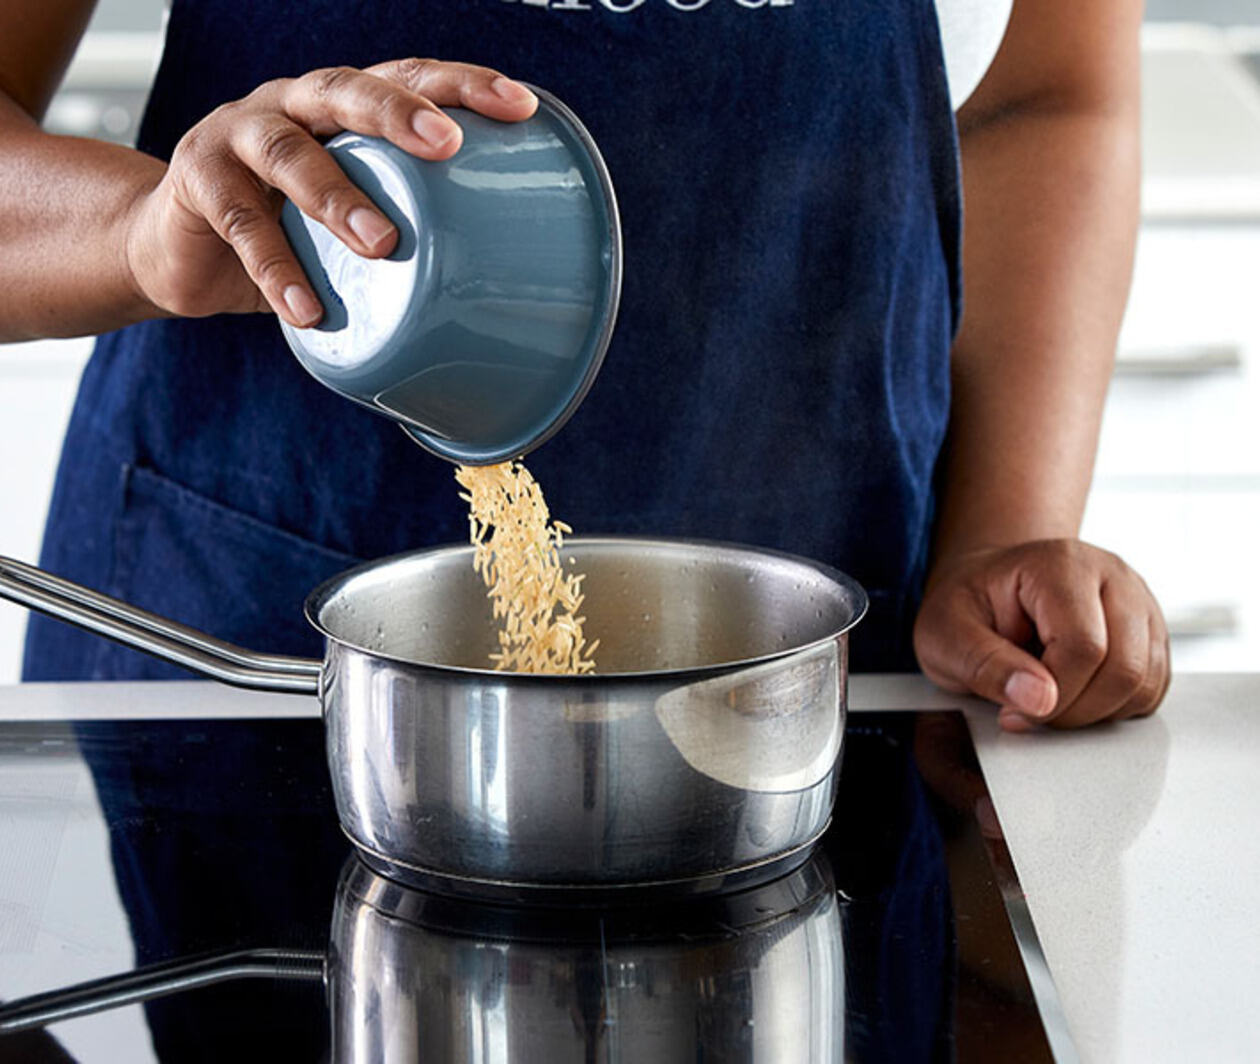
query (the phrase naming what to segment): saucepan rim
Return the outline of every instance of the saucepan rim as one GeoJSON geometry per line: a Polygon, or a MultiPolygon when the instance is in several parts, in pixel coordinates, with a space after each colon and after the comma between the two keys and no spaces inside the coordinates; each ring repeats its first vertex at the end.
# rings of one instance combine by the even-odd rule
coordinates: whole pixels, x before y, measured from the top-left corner
{"type": "Polygon", "coordinates": [[[470,570],[474,548],[469,544],[452,544],[397,554],[369,561],[341,572],[318,585],[308,595],[303,608],[308,622],[329,642],[406,668],[512,684],[565,684],[594,686],[616,681],[631,682],[685,677],[689,682],[786,659],[838,641],[861,621],[869,609],[869,596],[856,579],[822,562],[789,552],[726,541],[687,537],[585,535],[566,537],[565,546],[631,545],[659,549],[686,547],[772,558],[806,567],[843,589],[853,600],[853,613],[846,623],[813,640],[754,656],[709,664],[662,669],[574,674],[532,674],[412,659],[361,644],[331,631],[320,618],[324,608],[354,579],[407,559],[433,559],[455,555],[467,555],[470,570]]]}

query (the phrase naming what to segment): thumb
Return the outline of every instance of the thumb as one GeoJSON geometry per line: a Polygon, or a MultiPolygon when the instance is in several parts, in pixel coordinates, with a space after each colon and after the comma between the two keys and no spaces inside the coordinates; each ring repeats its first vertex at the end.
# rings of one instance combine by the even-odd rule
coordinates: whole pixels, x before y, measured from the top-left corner
{"type": "Polygon", "coordinates": [[[1000,721],[1018,727],[1015,717],[1038,721],[1051,717],[1057,704],[1059,694],[1056,682],[1045,666],[1030,654],[1005,638],[977,618],[954,616],[937,625],[920,625],[916,646],[920,664],[928,678],[946,689],[971,693],[1001,706],[1000,721]]]}

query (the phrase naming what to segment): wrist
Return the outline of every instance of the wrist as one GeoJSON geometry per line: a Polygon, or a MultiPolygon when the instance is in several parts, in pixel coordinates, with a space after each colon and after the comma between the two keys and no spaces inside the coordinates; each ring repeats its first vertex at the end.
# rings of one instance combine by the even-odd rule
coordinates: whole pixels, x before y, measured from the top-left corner
{"type": "Polygon", "coordinates": [[[1021,548],[1028,548],[1040,545],[1075,543],[1079,541],[1078,529],[1057,530],[1057,534],[1013,533],[1006,535],[972,537],[935,545],[930,556],[925,581],[925,592],[931,589],[945,577],[969,565],[981,563],[988,558],[1021,548]]]}
{"type": "Polygon", "coordinates": [[[929,582],[938,569],[950,567],[959,559],[1035,542],[1078,539],[1089,480],[1088,472],[1082,476],[1060,467],[1054,492],[1020,490],[1028,482],[1052,483],[1056,471],[1036,468],[1018,471],[991,470],[984,488],[979,478],[961,476],[956,464],[942,494],[930,551],[928,573],[929,582]]]}
{"type": "Polygon", "coordinates": [[[152,242],[148,237],[151,197],[159,181],[140,184],[120,211],[117,224],[121,236],[113,243],[119,252],[118,274],[123,288],[121,311],[131,322],[167,315],[166,311],[149,293],[149,287],[145,280],[154,274],[152,242]]]}

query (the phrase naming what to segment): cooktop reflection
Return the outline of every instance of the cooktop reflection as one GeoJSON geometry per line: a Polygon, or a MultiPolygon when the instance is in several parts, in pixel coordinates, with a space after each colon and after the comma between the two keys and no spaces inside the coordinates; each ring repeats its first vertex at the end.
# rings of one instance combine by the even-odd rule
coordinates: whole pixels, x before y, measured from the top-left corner
{"type": "Polygon", "coordinates": [[[616,909],[584,906],[521,909],[412,891],[359,864],[339,831],[324,768],[321,724],[314,719],[0,724],[0,1032],[0,1062],[397,1062],[736,1062],[1052,1060],[1051,1047],[1024,963],[1030,948],[1000,833],[961,714],[852,714],[832,826],[808,863],[775,881],[722,897],[650,899],[616,909]]]}

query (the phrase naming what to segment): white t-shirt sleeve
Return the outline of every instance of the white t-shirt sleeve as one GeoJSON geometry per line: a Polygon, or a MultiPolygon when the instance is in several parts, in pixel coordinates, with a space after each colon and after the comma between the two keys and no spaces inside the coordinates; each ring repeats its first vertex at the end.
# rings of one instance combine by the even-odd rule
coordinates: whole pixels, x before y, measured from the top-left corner
{"type": "Polygon", "coordinates": [[[976,89],[995,58],[1009,22],[1013,0],[935,0],[952,105],[957,111],[976,89]]]}

